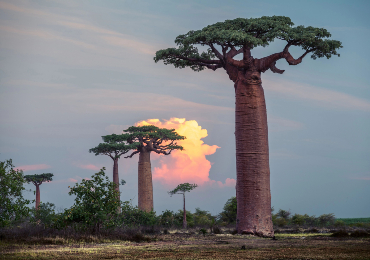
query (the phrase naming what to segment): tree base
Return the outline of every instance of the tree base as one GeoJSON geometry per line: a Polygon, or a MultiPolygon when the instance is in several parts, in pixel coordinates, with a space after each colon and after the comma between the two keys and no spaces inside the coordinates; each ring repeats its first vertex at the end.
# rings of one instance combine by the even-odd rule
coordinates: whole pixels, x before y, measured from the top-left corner
{"type": "Polygon", "coordinates": [[[262,231],[243,230],[242,231],[238,233],[243,234],[247,234],[256,236],[260,237],[269,238],[273,238],[274,236],[274,232],[262,231]]]}

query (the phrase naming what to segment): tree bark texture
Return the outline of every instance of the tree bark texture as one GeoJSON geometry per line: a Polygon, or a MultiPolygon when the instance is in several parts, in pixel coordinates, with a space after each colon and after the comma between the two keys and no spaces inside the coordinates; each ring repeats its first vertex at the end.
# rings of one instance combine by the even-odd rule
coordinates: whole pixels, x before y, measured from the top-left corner
{"type": "Polygon", "coordinates": [[[238,233],[251,234],[267,237],[273,237],[273,228],[271,216],[271,204],[270,181],[268,137],[267,117],[264,93],[261,83],[260,72],[253,70],[243,72],[243,77],[239,77],[235,82],[235,94],[236,98],[235,113],[236,160],[237,170],[236,199],[237,197],[237,227],[238,233]]]}
{"type": "Polygon", "coordinates": [[[36,186],[36,199],[35,206],[36,210],[38,210],[40,203],[40,193],[39,184],[34,185],[36,186]]]}
{"type": "Polygon", "coordinates": [[[152,177],[150,157],[150,152],[144,147],[142,147],[139,154],[138,171],[138,205],[139,209],[149,212],[153,209],[153,190],[152,177]]]}
{"type": "Polygon", "coordinates": [[[113,174],[113,181],[116,185],[115,189],[118,193],[118,200],[120,201],[119,184],[118,166],[118,159],[120,158],[114,158],[113,161],[114,159],[113,174]]]}
{"type": "Polygon", "coordinates": [[[184,204],[183,209],[184,213],[183,214],[183,228],[186,229],[187,227],[186,213],[185,202],[185,191],[183,194],[183,200],[184,204]]]}

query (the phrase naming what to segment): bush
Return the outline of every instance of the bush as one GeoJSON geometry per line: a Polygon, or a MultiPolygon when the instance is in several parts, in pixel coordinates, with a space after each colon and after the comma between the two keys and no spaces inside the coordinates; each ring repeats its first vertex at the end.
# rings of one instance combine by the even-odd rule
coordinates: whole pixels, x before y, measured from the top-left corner
{"type": "Polygon", "coordinates": [[[219,221],[229,223],[234,223],[236,222],[237,214],[237,202],[236,197],[231,197],[226,203],[224,206],[223,210],[218,216],[219,221]]]}
{"type": "Polygon", "coordinates": [[[334,213],[328,213],[330,214],[325,214],[321,215],[318,217],[318,221],[319,225],[323,226],[334,225],[335,222],[335,218],[334,213]]]}
{"type": "MultiPolygon", "coordinates": [[[[174,214],[174,224],[178,227],[182,227],[183,223],[183,210],[180,210],[174,214]]],[[[191,228],[194,227],[194,219],[193,214],[189,211],[186,210],[186,216],[187,226],[191,228]]]]}
{"type": "Polygon", "coordinates": [[[281,209],[279,209],[278,213],[276,215],[279,217],[288,221],[290,217],[291,213],[290,211],[286,211],[281,209]]]}
{"type": "Polygon", "coordinates": [[[118,218],[117,225],[128,226],[128,227],[147,226],[152,226],[159,225],[160,223],[160,217],[157,217],[155,212],[154,211],[148,212],[142,210],[137,207],[133,207],[131,203],[127,201],[121,204],[122,213],[120,214],[118,218]]]}
{"type": "Polygon", "coordinates": [[[115,188],[115,183],[111,182],[104,172],[105,168],[102,168],[99,172],[93,175],[91,180],[87,180],[83,179],[81,183],[76,183],[74,187],[70,187],[69,195],[76,195],[75,202],[73,206],[69,209],[66,209],[63,213],[59,215],[56,225],[57,228],[62,228],[68,225],[78,224],[81,229],[91,228],[98,233],[101,227],[108,228],[113,228],[118,214],[119,202],[115,188]]]}
{"type": "Polygon", "coordinates": [[[162,211],[162,213],[159,217],[159,223],[160,225],[168,228],[173,226],[175,221],[174,212],[169,210],[164,210],[166,211],[162,211]]]}
{"type": "Polygon", "coordinates": [[[13,221],[18,221],[28,216],[30,210],[27,206],[31,201],[24,199],[22,193],[25,189],[22,185],[27,182],[24,178],[23,171],[19,170],[13,170],[14,166],[11,159],[0,163],[0,227],[10,226],[13,221]]]}
{"type": "Polygon", "coordinates": [[[341,220],[336,220],[334,224],[335,227],[341,227],[345,226],[345,222],[341,220]]]}
{"type": "Polygon", "coordinates": [[[294,214],[291,219],[292,223],[297,225],[301,225],[300,226],[305,224],[305,216],[303,215],[298,214],[294,214]]]}
{"type": "Polygon", "coordinates": [[[48,227],[52,227],[56,221],[57,219],[57,215],[55,212],[55,205],[52,203],[46,202],[48,203],[42,203],[42,201],[39,205],[38,211],[34,206],[31,210],[30,218],[30,222],[36,224],[41,225],[46,228],[48,227]]]}
{"type": "Polygon", "coordinates": [[[281,227],[285,226],[289,223],[288,222],[285,218],[279,217],[278,216],[275,220],[275,222],[273,222],[273,224],[278,226],[281,227]]]}

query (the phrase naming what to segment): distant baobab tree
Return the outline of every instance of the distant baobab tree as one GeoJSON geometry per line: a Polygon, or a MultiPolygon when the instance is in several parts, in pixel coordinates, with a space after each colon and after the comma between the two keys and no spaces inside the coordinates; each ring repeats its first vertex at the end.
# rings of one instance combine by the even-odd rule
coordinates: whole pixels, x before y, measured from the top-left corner
{"type": "Polygon", "coordinates": [[[39,186],[44,182],[48,182],[52,181],[52,177],[55,176],[51,173],[42,173],[44,174],[26,175],[24,176],[25,180],[29,183],[33,183],[36,187],[36,196],[35,209],[38,210],[40,203],[40,191],[39,186]]]}
{"type": "Polygon", "coordinates": [[[298,65],[308,53],[314,59],[324,57],[329,58],[333,55],[339,56],[336,50],[342,47],[340,41],[325,39],[332,35],[325,29],[321,28],[299,26],[293,27],[293,23],[289,17],[280,16],[264,17],[258,18],[239,18],[216,23],[200,30],[192,31],[176,37],[175,42],[179,48],[170,48],[157,51],[153,61],[157,62],[163,60],[164,64],[172,64],[177,68],[189,67],[195,71],[201,71],[207,68],[213,70],[223,68],[234,83],[235,95],[235,125],[237,182],[236,187],[237,209],[237,232],[269,237],[274,236],[271,215],[270,174],[269,165],[268,136],[267,118],[265,101],[260,74],[270,69],[272,72],[281,74],[285,71],[276,68],[276,62],[281,59],[285,59],[289,65],[298,65]],[[280,52],[258,59],[251,56],[251,50],[257,46],[267,47],[275,38],[286,42],[284,49],[280,52]],[[300,46],[304,52],[299,58],[294,59],[288,49],[292,46],[300,46]],[[195,45],[208,46],[206,51],[200,53],[195,45]],[[238,54],[242,54],[242,60],[234,59],[238,54]]]}
{"type": "Polygon", "coordinates": [[[139,143],[134,152],[124,158],[130,158],[139,152],[138,173],[138,205],[139,209],[149,212],[153,210],[153,188],[150,155],[151,151],[160,154],[169,155],[174,150],[183,150],[183,146],[177,145],[176,141],[185,139],[185,137],[180,135],[173,129],[158,128],[158,127],[151,125],[147,125],[143,126],[132,126],[123,131],[130,135],[127,141],[130,144],[139,143]]]}
{"type": "Polygon", "coordinates": [[[183,194],[183,228],[186,229],[187,227],[186,215],[185,198],[185,193],[188,192],[189,192],[194,189],[198,186],[197,184],[183,183],[184,184],[180,184],[173,190],[168,192],[171,196],[175,194],[183,194]]]}
{"type": "Polygon", "coordinates": [[[128,152],[132,149],[136,149],[139,144],[137,143],[132,143],[130,144],[126,143],[127,139],[129,138],[129,134],[119,134],[121,135],[114,134],[110,135],[102,136],[104,143],[101,143],[97,146],[89,150],[90,153],[94,153],[96,155],[108,155],[112,159],[114,163],[113,168],[113,181],[116,185],[115,184],[115,188],[118,193],[118,199],[120,202],[119,180],[118,165],[118,161],[120,157],[128,152]]]}

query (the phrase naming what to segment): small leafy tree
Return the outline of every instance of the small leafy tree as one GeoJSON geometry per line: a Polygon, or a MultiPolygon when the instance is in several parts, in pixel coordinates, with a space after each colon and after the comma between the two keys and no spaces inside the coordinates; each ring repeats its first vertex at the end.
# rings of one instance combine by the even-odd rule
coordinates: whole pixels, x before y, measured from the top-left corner
{"type": "Polygon", "coordinates": [[[57,218],[57,216],[55,212],[55,204],[51,203],[48,202],[44,203],[41,202],[38,208],[32,208],[31,212],[30,221],[32,223],[36,223],[45,227],[52,227],[57,218]]]}
{"type": "Polygon", "coordinates": [[[188,192],[189,192],[194,189],[198,186],[197,184],[183,183],[184,184],[180,184],[173,190],[168,192],[172,198],[172,195],[177,194],[183,194],[183,202],[184,202],[183,207],[184,211],[183,209],[184,214],[183,219],[183,228],[186,229],[187,225],[186,219],[185,198],[185,193],[188,192]]]}
{"type": "Polygon", "coordinates": [[[13,170],[14,166],[11,159],[6,161],[0,162],[0,227],[4,227],[10,225],[12,220],[18,220],[28,215],[30,210],[27,206],[30,202],[30,200],[24,199],[22,193],[25,189],[22,185],[26,182],[24,178],[22,170],[13,170]]]}
{"type": "Polygon", "coordinates": [[[44,182],[48,182],[52,181],[53,174],[51,173],[42,173],[44,174],[26,175],[24,177],[28,183],[33,183],[36,187],[36,203],[35,207],[37,211],[38,208],[40,203],[40,191],[39,186],[44,182]]]}
{"type": "Polygon", "coordinates": [[[120,201],[119,184],[118,163],[118,159],[124,154],[128,152],[132,149],[136,149],[138,143],[127,144],[126,142],[129,136],[128,134],[123,134],[119,135],[113,134],[111,135],[102,136],[104,143],[101,143],[97,146],[89,150],[90,153],[94,153],[96,155],[108,155],[112,159],[114,164],[113,167],[113,181],[116,185],[116,187],[118,194],[118,198],[120,201]]]}
{"type": "Polygon", "coordinates": [[[223,208],[223,210],[219,215],[219,220],[221,220],[223,222],[230,223],[234,223],[236,222],[237,212],[237,201],[236,197],[231,197],[225,204],[223,208]]]}
{"type": "Polygon", "coordinates": [[[74,187],[70,187],[69,195],[76,195],[75,202],[73,206],[69,209],[66,209],[63,215],[64,219],[69,223],[78,223],[87,228],[93,228],[93,231],[99,232],[102,226],[110,228],[114,226],[114,222],[118,214],[117,210],[117,205],[120,203],[117,195],[116,184],[110,181],[104,172],[105,168],[103,167],[99,172],[92,175],[91,180],[83,179],[81,183],[76,183],[74,187]]]}

